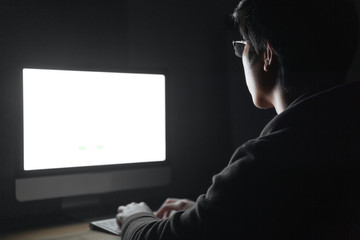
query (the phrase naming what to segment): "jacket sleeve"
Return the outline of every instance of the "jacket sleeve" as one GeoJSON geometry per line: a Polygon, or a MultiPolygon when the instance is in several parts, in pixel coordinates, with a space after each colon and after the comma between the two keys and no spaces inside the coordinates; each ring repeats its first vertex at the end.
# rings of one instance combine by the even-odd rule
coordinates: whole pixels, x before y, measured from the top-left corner
{"type": "Polygon", "coordinates": [[[124,240],[156,240],[191,239],[231,239],[233,232],[239,230],[239,222],[242,222],[239,218],[240,211],[244,220],[244,227],[249,226],[254,219],[252,212],[255,210],[250,207],[255,204],[247,204],[255,199],[255,195],[259,190],[259,181],[256,176],[261,173],[256,173],[257,169],[254,165],[254,156],[250,151],[252,143],[250,142],[241,147],[236,151],[229,164],[223,171],[213,177],[213,182],[206,194],[201,195],[197,200],[196,204],[193,208],[183,212],[178,212],[168,219],[161,220],[151,215],[141,213],[134,215],[127,219],[124,223],[122,238],[124,240]]]}

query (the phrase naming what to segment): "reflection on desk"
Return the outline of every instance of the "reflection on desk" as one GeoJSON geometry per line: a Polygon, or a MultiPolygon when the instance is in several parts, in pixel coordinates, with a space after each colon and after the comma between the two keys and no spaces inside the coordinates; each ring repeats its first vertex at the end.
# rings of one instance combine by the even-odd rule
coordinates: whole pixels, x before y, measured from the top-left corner
{"type": "Polygon", "coordinates": [[[1,240],[76,240],[80,239],[87,240],[96,240],[100,239],[105,240],[118,240],[122,238],[108,233],[92,230],[89,227],[89,223],[83,222],[84,223],[79,223],[64,225],[42,228],[14,233],[0,237],[1,240]]]}

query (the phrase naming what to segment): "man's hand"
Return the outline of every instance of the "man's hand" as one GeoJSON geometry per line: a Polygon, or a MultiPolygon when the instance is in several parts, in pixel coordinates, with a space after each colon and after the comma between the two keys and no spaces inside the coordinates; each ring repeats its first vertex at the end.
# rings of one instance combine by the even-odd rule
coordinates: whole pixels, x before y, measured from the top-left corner
{"type": "Polygon", "coordinates": [[[153,214],[152,210],[150,209],[146,203],[142,202],[140,203],[131,203],[125,206],[119,206],[118,209],[118,213],[116,216],[117,222],[119,226],[120,228],[126,219],[127,218],[134,214],[144,212],[153,214]]]}
{"type": "Polygon", "coordinates": [[[190,208],[195,205],[195,202],[191,200],[186,199],[168,198],[157,211],[156,214],[157,217],[162,219],[167,218],[174,212],[177,211],[186,210],[190,208]]]}

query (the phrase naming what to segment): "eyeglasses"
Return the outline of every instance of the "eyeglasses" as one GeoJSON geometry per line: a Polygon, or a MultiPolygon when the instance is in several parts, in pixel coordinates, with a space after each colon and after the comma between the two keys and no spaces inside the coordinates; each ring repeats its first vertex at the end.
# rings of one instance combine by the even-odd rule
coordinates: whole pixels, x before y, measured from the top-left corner
{"type": "Polygon", "coordinates": [[[233,41],[232,43],[234,48],[235,54],[236,56],[241,58],[243,53],[246,42],[245,40],[242,40],[238,41],[233,41]]]}

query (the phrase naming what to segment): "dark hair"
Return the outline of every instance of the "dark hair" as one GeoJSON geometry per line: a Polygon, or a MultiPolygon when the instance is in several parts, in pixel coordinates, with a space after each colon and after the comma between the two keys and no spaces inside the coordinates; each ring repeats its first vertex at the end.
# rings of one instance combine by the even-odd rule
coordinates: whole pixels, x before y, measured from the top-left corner
{"type": "Polygon", "coordinates": [[[358,22],[355,5],[352,0],[310,0],[306,1],[278,0],[271,1],[267,0],[242,0],[233,13],[233,17],[238,24],[242,35],[250,44],[249,58],[266,50],[266,43],[269,42],[273,48],[276,57],[279,62],[278,79],[284,88],[288,92],[332,86],[345,81],[345,76],[353,60],[358,44],[358,22]]]}

